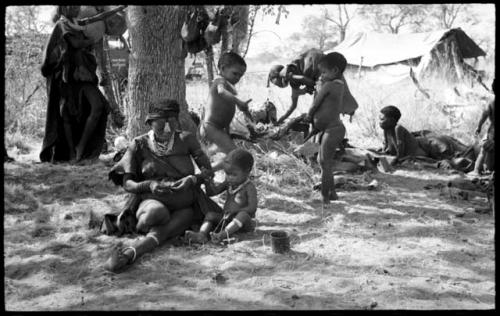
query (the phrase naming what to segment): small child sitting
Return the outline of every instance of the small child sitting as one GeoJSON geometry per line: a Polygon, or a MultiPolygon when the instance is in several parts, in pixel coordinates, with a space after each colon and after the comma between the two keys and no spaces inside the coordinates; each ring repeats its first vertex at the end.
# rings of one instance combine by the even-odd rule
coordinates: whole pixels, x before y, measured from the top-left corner
{"type": "Polygon", "coordinates": [[[226,176],[225,182],[217,184],[206,184],[207,196],[214,196],[226,191],[226,200],[223,208],[224,212],[223,214],[213,212],[207,213],[201,226],[199,232],[190,231],[186,231],[186,239],[192,242],[201,243],[208,242],[209,233],[212,241],[219,242],[239,231],[250,231],[254,229],[255,225],[254,219],[257,207],[257,192],[254,184],[250,181],[249,176],[253,166],[254,161],[252,156],[248,151],[238,148],[229,153],[224,160],[225,164],[224,169],[226,176]],[[222,226],[219,233],[215,230],[220,226],[222,226]]]}

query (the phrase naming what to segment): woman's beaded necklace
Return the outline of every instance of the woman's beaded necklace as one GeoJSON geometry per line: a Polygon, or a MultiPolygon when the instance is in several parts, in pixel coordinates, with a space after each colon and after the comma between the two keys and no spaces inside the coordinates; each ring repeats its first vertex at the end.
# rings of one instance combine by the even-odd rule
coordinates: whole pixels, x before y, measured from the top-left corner
{"type": "Polygon", "coordinates": [[[148,133],[149,135],[150,145],[150,149],[156,154],[159,156],[164,156],[172,149],[173,143],[174,133],[173,133],[164,141],[158,141],[155,136],[153,130],[152,130],[148,133]]]}

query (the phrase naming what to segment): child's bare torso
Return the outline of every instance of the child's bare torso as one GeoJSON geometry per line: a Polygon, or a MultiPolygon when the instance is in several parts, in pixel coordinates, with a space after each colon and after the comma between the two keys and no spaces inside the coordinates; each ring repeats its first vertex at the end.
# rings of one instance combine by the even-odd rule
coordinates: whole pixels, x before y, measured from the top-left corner
{"type": "Polygon", "coordinates": [[[234,94],[236,94],[236,92],[232,87],[228,85],[225,79],[221,78],[214,79],[214,81],[209,90],[209,96],[208,105],[206,113],[205,121],[215,125],[216,126],[221,129],[229,129],[229,126],[234,116],[236,107],[235,103],[229,102],[219,95],[218,90],[218,85],[223,84],[225,89],[234,94]]]}
{"type": "Polygon", "coordinates": [[[321,130],[327,130],[327,129],[339,126],[343,124],[340,118],[340,114],[342,109],[343,93],[343,83],[329,81],[321,84],[321,89],[327,89],[332,90],[334,84],[341,87],[340,93],[336,93],[338,92],[338,86],[334,93],[328,93],[323,100],[314,114],[313,119],[313,123],[315,128],[321,130]]]}
{"type": "Polygon", "coordinates": [[[387,143],[387,147],[390,155],[397,155],[398,142],[404,143],[404,152],[400,153],[400,157],[411,156],[426,156],[425,151],[420,147],[416,138],[405,128],[401,125],[396,125],[394,133],[391,133],[387,131],[384,131],[384,135],[387,143]]]}
{"type": "Polygon", "coordinates": [[[239,209],[243,208],[248,206],[249,202],[249,196],[250,186],[254,185],[250,182],[247,184],[235,193],[230,193],[230,189],[226,190],[226,200],[224,206],[224,212],[226,212],[230,210],[239,209]]]}

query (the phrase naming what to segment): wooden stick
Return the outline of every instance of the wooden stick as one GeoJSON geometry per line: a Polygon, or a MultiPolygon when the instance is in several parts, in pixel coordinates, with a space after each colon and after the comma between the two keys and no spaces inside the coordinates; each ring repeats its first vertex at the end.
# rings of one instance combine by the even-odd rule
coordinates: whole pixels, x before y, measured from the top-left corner
{"type": "Polygon", "coordinates": [[[413,68],[410,68],[410,76],[412,80],[412,81],[420,92],[427,98],[430,99],[430,95],[421,87],[413,71],[413,68]]]}
{"type": "Polygon", "coordinates": [[[103,20],[124,9],[128,6],[126,5],[122,5],[111,10],[103,12],[87,18],[85,18],[78,20],[78,24],[81,25],[85,25],[93,23],[98,21],[103,20]]]}

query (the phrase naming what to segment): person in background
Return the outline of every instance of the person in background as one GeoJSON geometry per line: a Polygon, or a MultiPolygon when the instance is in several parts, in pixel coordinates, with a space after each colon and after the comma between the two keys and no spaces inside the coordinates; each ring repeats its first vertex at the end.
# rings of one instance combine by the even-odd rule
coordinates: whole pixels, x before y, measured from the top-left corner
{"type": "Polygon", "coordinates": [[[293,112],[297,106],[299,97],[307,93],[309,94],[313,94],[315,90],[315,85],[319,78],[320,74],[318,66],[318,62],[324,55],[322,51],[318,49],[312,48],[303,53],[289,64],[285,65],[275,65],[270,69],[267,86],[271,83],[281,88],[286,88],[289,84],[291,88],[291,104],[287,111],[278,119],[277,123],[278,125],[284,122],[293,112]]]}
{"type": "MultiPolygon", "coordinates": [[[[319,61],[325,54],[319,49],[312,48],[303,53],[289,64],[285,66],[281,65],[275,65],[270,69],[267,86],[271,83],[281,88],[286,88],[289,84],[291,88],[291,104],[287,111],[278,119],[277,124],[280,125],[294,112],[297,107],[299,96],[306,94],[313,94],[320,89],[316,86],[321,84],[320,73],[318,66],[319,61]]],[[[344,81],[344,97],[342,114],[354,115],[355,110],[358,108],[358,103],[352,95],[343,75],[340,79],[344,81]]]]}
{"type": "Polygon", "coordinates": [[[97,64],[95,57],[92,52],[94,41],[86,37],[81,29],[76,24],[76,18],[80,11],[80,6],[58,6],[58,13],[55,18],[56,24],[47,43],[41,68],[42,74],[47,80],[47,88],[48,100],[45,131],[40,158],[41,162],[52,162],[65,161],[76,162],[86,159],[94,159],[98,157],[105,142],[105,134],[107,117],[109,110],[109,104],[98,88],[98,78],[96,74],[97,64]]]}
{"type": "MultiPolygon", "coordinates": [[[[483,111],[479,121],[478,126],[475,132],[477,137],[481,132],[482,127],[486,120],[489,120],[489,126],[487,132],[484,136],[481,142],[481,146],[480,151],[475,163],[474,170],[469,174],[474,175],[480,175],[483,171],[485,163],[488,170],[493,171],[494,169],[494,134],[495,116],[494,112],[495,104],[494,98],[488,105],[486,109],[483,111]]],[[[492,90],[495,95],[495,78],[492,83],[492,90]]]]}

